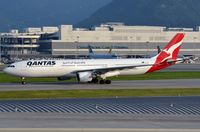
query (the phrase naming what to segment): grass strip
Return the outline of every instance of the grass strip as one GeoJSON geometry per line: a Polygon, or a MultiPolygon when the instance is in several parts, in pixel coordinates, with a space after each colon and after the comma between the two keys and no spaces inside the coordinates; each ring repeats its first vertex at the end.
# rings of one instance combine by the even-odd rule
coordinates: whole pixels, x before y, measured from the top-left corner
{"type": "Polygon", "coordinates": [[[110,90],[61,90],[41,91],[4,91],[0,92],[0,99],[49,99],[68,98],[104,98],[123,97],[133,97],[160,96],[199,96],[200,94],[200,88],[187,88],[181,89],[175,88],[173,89],[130,89],[110,90]]]}

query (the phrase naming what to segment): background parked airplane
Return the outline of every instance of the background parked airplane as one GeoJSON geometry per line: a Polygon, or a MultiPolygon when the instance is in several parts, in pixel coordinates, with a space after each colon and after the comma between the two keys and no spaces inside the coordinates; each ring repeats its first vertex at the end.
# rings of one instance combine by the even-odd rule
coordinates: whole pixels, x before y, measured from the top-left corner
{"type": "Polygon", "coordinates": [[[88,45],[88,51],[89,49],[88,58],[93,59],[111,59],[118,58],[118,56],[114,53],[112,53],[112,48],[110,48],[109,52],[104,54],[98,54],[94,53],[91,45],[88,45]]]}

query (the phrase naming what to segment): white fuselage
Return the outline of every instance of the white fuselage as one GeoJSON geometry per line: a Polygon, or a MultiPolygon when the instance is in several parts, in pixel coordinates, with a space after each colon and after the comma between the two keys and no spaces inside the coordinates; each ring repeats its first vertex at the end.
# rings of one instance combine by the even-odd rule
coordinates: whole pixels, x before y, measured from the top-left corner
{"type": "Polygon", "coordinates": [[[183,41],[184,35],[183,33],[177,33],[174,37],[159,54],[154,57],[147,59],[89,59],[57,60],[33,60],[17,62],[10,65],[4,69],[4,72],[16,76],[22,77],[22,81],[24,77],[58,77],[59,81],[63,79],[61,78],[65,78],[77,76],[77,80],[81,82],[98,82],[97,78],[99,77],[103,80],[100,80],[100,84],[104,84],[104,80],[105,82],[106,84],[110,84],[110,80],[105,80],[108,77],[116,76],[121,75],[135,75],[148,73],[163,69],[176,63],[177,61],[177,57],[183,41]]]}
{"type": "MultiPolygon", "coordinates": [[[[70,60],[64,59],[66,60],[34,60],[17,62],[11,65],[13,65],[13,66],[5,68],[4,71],[15,76],[24,77],[59,77],[66,76],[70,77],[71,76],[75,76],[77,71],[94,69],[103,68],[110,68],[117,67],[138,65],[153,64],[155,63],[155,59],[93,59],[76,59],[70,60]]],[[[137,67],[130,69],[126,69],[114,71],[116,73],[111,73],[111,75],[133,75],[144,74],[152,67],[150,66],[145,66],[141,67],[137,67]]]]}

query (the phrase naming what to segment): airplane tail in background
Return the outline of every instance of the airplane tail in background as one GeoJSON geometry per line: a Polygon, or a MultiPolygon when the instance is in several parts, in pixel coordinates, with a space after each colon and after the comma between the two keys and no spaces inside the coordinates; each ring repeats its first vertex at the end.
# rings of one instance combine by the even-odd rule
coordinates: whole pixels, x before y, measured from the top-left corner
{"type": "Polygon", "coordinates": [[[161,50],[160,46],[157,46],[158,55],[160,53],[161,51],[161,50]]]}
{"type": "Polygon", "coordinates": [[[185,35],[184,33],[177,33],[174,37],[166,46],[158,55],[152,58],[153,59],[155,59],[155,65],[151,67],[151,69],[147,72],[152,72],[154,71],[163,69],[171,65],[176,63],[179,52],[183,41],[183,39],[185,35]]]}
{"type": "Polygon", "coordinates": [[[89,54],[94,54],[93,49],[92,51],[92,46],[90,45],[88,45],[89,54]]]}
{"type": "Polygon", "coordinates": [[[108,54],[112,54],[112,48],[110,48],[108,54]]]}

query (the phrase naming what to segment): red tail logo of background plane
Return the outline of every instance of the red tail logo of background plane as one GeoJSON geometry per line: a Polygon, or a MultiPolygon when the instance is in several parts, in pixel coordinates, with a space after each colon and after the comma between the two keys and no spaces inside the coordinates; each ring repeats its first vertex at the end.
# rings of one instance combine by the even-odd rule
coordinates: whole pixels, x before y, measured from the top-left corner
{"type": "Polygon", "coordinates": [[[150,68],[147,73],[153,72],[159,70],[163,69],[171,65],[173,65],[168,63],[167,64],[167,60],[171,60],[170,59],[175,61],[177,58],[179,51],[181,47],[182,41],[184,37],[184,34],[182,33],[178,33],[168,44],[164,49],[165,50],[161,50],[163,51],[157,55],[156,58],[155,64],[159,64],[157,65],[155,65],[150,68]]]}

